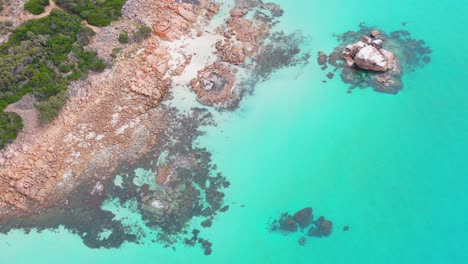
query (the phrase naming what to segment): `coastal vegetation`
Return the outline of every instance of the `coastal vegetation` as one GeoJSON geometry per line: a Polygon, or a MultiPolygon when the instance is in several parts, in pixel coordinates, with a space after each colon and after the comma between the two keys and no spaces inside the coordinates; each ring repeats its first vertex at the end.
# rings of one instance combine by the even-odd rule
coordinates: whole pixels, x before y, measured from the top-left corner
{"type": "Polygon", "coordinates": [[[125,44],[129,42],[129,37],[127,32],[122,32],[121,34],[120,32],[118,39],[120,43],[125,44]]]}
{"type": "Polygon", "coordinates": [[[36,15],[42,14],[45,10],[45,7],[49,5],[49,0],[30,0],[24,4],[24,8],[33,14],[36,15]]]}
{"type": "Polygon", "coordinates": [[[27,93],[32,93],[38,101],[35,106],[39,111],[41,121],[50,122],[57,114],[66,99],[66,90],[70,81],[79,79],[86,76],[89,71],[102,71],[105,67],[103,60],[99,59],[96,52],[85,50],[84,45],[89,43],[89,38],[94,34],[90,28],[82,25],[80,16],[72,15],[57,9],[53,9],[49,16],[35,20],[31,20],[11,32],[11,36],[8,41],[0,45],[0,112],[0,139],[0,147],[16,136],[17,131],[23,126],[17,117],[9,113],[2,113],[6,106],[19,100],[27,93]]]}
{"type": "Polygon", "coordinates": [[[134,33],[133,37],[136,42],[140,42],[149,37],[153,31],[150,27],[146,26],[142,26],[134,33]]]}
{"type": "Polygon", "coordinates": [[[16,137],[19,130],[23,128],[23,125],[21,117],[15,113],[2,113],[4,114],[0,114],[0,149],[4,147],[7,144],[12,142],[16,137]]]}
{"type": "Polygon", "coordinates": [[[91,0],[55,0],[57,5],[71,13],[78,15],[85,20],[90,24],[96,26],[107,26],[113,21],[117,19],[121,16],[121,10],[126,1],[127,0],[103,0],[99,1],[91,0]]]}

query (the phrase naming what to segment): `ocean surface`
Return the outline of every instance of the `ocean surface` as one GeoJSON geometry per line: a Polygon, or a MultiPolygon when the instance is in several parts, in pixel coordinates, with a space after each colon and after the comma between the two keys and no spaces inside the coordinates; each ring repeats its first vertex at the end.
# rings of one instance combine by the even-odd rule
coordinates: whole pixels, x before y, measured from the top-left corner
{"type": "Polygon", "coordinates": [[[438,263],[468,263],[468,216],[468,155],[468,73],[468,56],[464,48],[468,40],[466,28],[468,21],[466,0],[437,1],[433,0],[362,0],[358,1],[326,0],[273,0],[286,10],[278,27],[289,32],[300,30],[308,38],[303,48],[310,50],[313,57],[307,67],[285,69],[274,73],[270,80],[259,84],[253,94],[245,98],[236,112],[223,114],[217,118],[218,126],[205,128],[207,133],[196,142],[213,153],[213,161],[232,184],[226,193],[226,202],[230,204],[230,210],[217,216],[211,228],[203,231],[213,244],[213,254],[205,257],[199,247],[189,248],[181,245],[174,251],[152,243],[142,245],[124,244],[120,249],[88,249],[79,238],[63,230],[25,233],[19,230],[0,236],[0,263],[268,263],[438,263]],[[424,39],[432,51],[430,64],[404,76],[404,89],[397,95],[387,95],[367,89],[346,93],[347,87],[338,77],[323,84],[325,77],[314,59],[319,50],[329,53],[338,43],[333,35],[356,29],[361,21],[388,31],[406,29],[417,39],[424,39]],[[323,215],[335,223],[332,235],[326,238],[309,238],[305,246],[299,246],[297,234],[286,235],[268,232],[268,223],[282,212],[294,212],[306,206],[313,206],[315,215],[323,215]],[[342,232],[343,226],[350,226],[349,232],[342,232]]]}

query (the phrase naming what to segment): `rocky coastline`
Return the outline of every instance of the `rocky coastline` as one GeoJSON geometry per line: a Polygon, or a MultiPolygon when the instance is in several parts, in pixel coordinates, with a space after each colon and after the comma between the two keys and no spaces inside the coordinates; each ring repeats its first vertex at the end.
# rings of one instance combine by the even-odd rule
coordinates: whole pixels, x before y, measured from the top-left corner
{"type": "MultiPolygon", "coordinates": [[[[162,1],[128,0],[122,9],[123,17],[109,26],[95,30],[97,34],[91,40],[89,47],[103,57],[111,67],[103,72],[90,74],[87,79],[72,82],[69,88],[69,99],[57,118],[50,124],[41,126],[25,119],[26,127],[15,141],[0,152],[0,213],[1,233],[16,228],[55,228],[62,225],[81,236],[86,245],[93,247],[117,247],[126,242],[137,242],[147,234],[135,231],[116,220],[111,212],[102,209],[105,203],[113,199],[119,200],[119,204],[136,203],[135,209],[144,220],[143,228],[158,230],[155,240],[169,245],[183,238],[188,224],[195,216],[204,218],[202,227],[207,227],[217,213],[227,210],[222,189],[229,187],[229,182],[217,172],[207,151],[192,147],[193,140],[200,135],[199,126],[213,123],[206,109],[191,109],[190,113],[182,115],[175,109],[160,103],[169,98],[176,79],[196,93],[200,103],[216,109],[235,109],[246,91],[252,89],[251,80],[258,80],[256,69],[262,69],[262,79],[278,68],[290,66],[294,63],[307,63],[308,56],[297,57],[302,39],[284,37],[278,49],[295,49],[286,59],[262,64],[268,37],[277,17],[283,12],[277,5],[251,0],[237,0],[220,26],[209,32],[211,20],[220,12],[220,4],[209,0],[191,1],[166,0],[162,1]],[[143,41],[123,45],[116,40],[120,31],[134,32],[140,24],[152,28],[153,34],[143,41]],[[211,57],[200,60],[197,53],[180,44],[197,40],[205,41],[211,57]],[[154,173],[149,183],[137,185],[132,180],[136,175],[135,169],[143,167],[154,173]],[[106,239],[100,239],[100,231],[112,230],[112,235],[106,239]],[[116,177],[127,174],[119,186],[115,185],[116,177]],[[251,11],[253,19],[243,17],[251,11]],[[200,206],[204,199],[210,206],[200,206]],[[112,56],[116,48],[121,51],[112,56]]],[[[196,236],[207,254],[211,254],[211,242],[196,236]]],[[[19,113],[17,105],[12,105],[9,109],[19,113]]],[[[34,116],[34,109],[29,109],[28,116],[34,116]]]]}

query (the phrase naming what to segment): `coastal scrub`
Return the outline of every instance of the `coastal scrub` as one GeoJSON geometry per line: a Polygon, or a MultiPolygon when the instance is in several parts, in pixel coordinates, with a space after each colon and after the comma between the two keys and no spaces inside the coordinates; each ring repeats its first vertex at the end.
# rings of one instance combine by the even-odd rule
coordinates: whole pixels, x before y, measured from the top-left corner
{"type": "Polygon", "coordinates": [[[56,4],[61,7],[73,14],[79,15],[82,19],[86,20],[90,24],[96,26],[105,26],[109,25],[112,21],[117,20],[121,15],[121,10],[126,1],[127,0],[106,0],[102,1],[84,0],[56,0],[56,4]]]}
{"type": "MultiPolygon", "coordinates": [[[[22,96],[30,92],[39,100],[40,119],[47,122],[52,120],[52,112],[56,116],[57,101],[46,103],[51,98],[65,92],[70,81],[84,77],[89,70],[102,71],[105,67],[104,62],[98,58],[95,52],[85,50],[82,43],[78,43],[78,34],[83,31],[80,17],[68,14],[55,8],[49,16],[36,20],[31,20],[13,31],[8,41],[0,45],[0,112],[10,104],[20,100],[22,96]],[[47,108],[53,105],[53,110],[47,108]]],[[[8,139],[15,138],[17,130],[22,126],[2,126],[0,128],[0,135],[9,135],[8,139]]],[[[4,113],[0,113],[0,119],[5,120],[12,119],[11,115],[4,113]]],[[[64,100],[58,100],[63,104],[64,100]]]]}
{"type": "Polygon", "coordinates": [[[29,0],[29,1],[25,3],[24,8],[33,14],[36,15],[42,14],[45,10],[45,7],[50,5],[49,0],[29,0]]]}

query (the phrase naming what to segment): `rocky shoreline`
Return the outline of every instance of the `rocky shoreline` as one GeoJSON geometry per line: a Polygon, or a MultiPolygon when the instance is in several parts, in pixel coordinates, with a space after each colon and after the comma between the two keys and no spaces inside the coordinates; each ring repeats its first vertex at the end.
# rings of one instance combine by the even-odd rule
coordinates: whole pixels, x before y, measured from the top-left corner
{"type": "MultiPolygon", "coordinates": [[[[211,21],[220,9],[220,4],[209,0],[191,1],[166,0],[162,1],[128,0],[123,9],[123,19],[97,31],[89,46],[113,66],[100,74],[91,74],[87,79],[73,82],[69,88],[69,100],[55,121],[38,129],[25,129],[15,142],[0,151],[0,214],[1,232],[7,232],[14,228],[54,228],[62,225],[77,233],[89,247],[118,247],[124,242],[137,242],[146,234],[132,231],[121,222],[113,219],[114,214],[101,208],[107,200],[118,199],[120,206],[130,202],[138,204],[134,210],[144,218],[144,228],[159,230],[156,240],[169,245],[181,239],[193,217],[204,217],[203,226],[207,227],[217,213],[227,210],[222,190],[230,185],[227,180],[217,172],[206,150],[195,148],[191,144],[200,133],[197,127],[213,123],[205,109],[192,109],[188,115],[183,115],[159,102],[167,99],[176,79],[181,80],[183,85],[191,86],[202,104],[220,109],[235,109],[243,94],[252,89],[252,83],[265,78],[274,70],[297,63],[307,63],[308,56],[298,57],[302,39],[283,37],[277,49],[294,50],[294,52],[280,52],[282,57],[268,62],[263,60],[271,28],[282,11],[278,6],[260,1],[238,0],[220,27],[212,31],[213,38],[206,36],[211,21]],[[153,34],[144,41],[123,45],[117,41],[118,33],[124,31],[133,32],[139,24],[153,28],[153,34]],[[172,46],[199,38],[207,43],[213,59],[198,60],[197,54],[183,46],[172,46]],[[149,184],[135,185],[136,168],[145,168],[155,173],[149,184]],[[99,234],[106,229],[112,230],[112,235],[102,241],[99,234]],[[115,183],[117,175],[128,175],[118,187],[115,183]],[[110,56],[116,48],[121,50],[114,59],[110,56]],[[243,16],[250,12],[254,15],[248,19],[243,16]],[[209,206],[200,206],[204,200],[209,206]]],[[[211,253],[211,242],[197,237],[207,253],[211,253]]]]}

